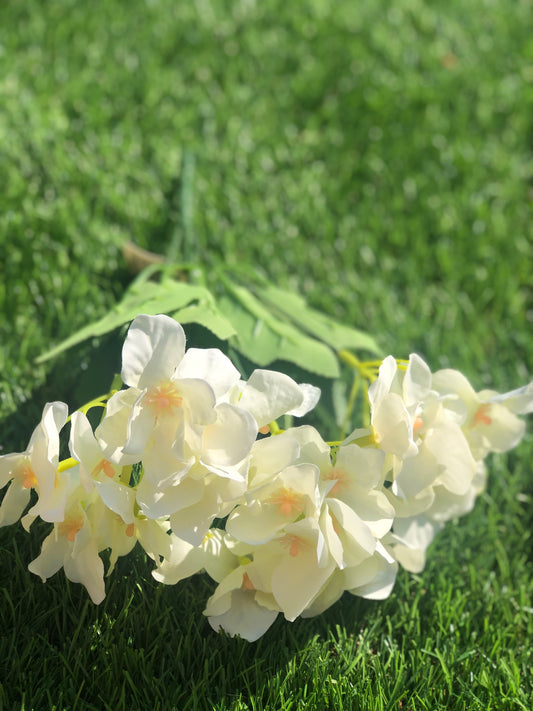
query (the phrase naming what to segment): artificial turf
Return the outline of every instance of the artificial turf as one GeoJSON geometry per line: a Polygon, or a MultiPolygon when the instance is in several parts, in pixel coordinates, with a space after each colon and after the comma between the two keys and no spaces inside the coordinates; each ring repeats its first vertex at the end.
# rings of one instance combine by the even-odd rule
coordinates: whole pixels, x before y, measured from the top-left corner
{"type": "MultiPolygon", "coordinates": [[[[161,254],[181,246],[177,259],[205,255],[248,270],[304,295],[316,309],[373,333],[386,354],[421,353],[433,368],[459,367],[477,388],[512,389],[530,380],[532,370],[532,179],[533,54],[531,1],[371,2],[313,0],[308,3],[141,0],[88,2],[20,0],[0,5],[0,183],[0,310],[0,405],[2,454],[23,449],[46,401],[63,398],[73,409],[106,389],[119,363],[119,339],[84,344],[53,361],[35,365],[37,355],[112,308],[132,278],[121,252],[127,239],[161,254]]],[[[200,575],[171,588],[157,585],[141,552],[118,562],[105,602],[94,608],[84,589],[58,574],[44,585],[26,569],[39,550],[38,530],[28,536],[19,525],[0,531],[0,709],[232,709],[413,709],[529,709],[532,703],[533,565],[531,552],[533,440],[529,433],[516,451],[490,460],[488,488],[471,514],[446,528],[429,551],[427,568],[417,577],[402,571],[390,599],[376,603],[347,596],[320,617],[289,623],[281,620],[255,645],[213,633],[201,613],[214,584],[200,575]]]]}

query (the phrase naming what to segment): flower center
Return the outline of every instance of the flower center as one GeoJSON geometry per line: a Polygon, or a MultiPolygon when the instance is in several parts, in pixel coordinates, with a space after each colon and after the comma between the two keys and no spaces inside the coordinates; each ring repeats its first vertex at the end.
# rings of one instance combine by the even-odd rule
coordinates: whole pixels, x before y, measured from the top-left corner
{"type": "Polygon", "coordinates": [[[338,468],[331,468],[327,473],[322,473],[321,477],[323,481],[334,481],[336,482],[329,491],[327,495],[334,497],[338,495],[347,487],[349,478],[347,472],[338,468]]]}
{"type": "Polygon", "coordinates": [[[175,385],[170,381],[163,381],[157,385],[149,387],[144,397],[145,404],[154,411],[156,415],[170,415],[174,414],[174,410],[178,408],[182,405],[182,399],[175,385]]]}
{"type": "Polygon", "coordinates": [[[113,479],[115,473],[114,469],[110,462],[104,459],[102,459],[95,467],[90,474],[94,477],[98,475],[102,470],[106,476],[113,479]]]}
{"type": "Polygon", "coordinates": [[[491,408],[491,403],[485,403],[480,406],[474,415],[472,421],[472,426],[483,425],[489,426],[492,424],[492,420],[487,414],[491,408]]]}
{"type": "Polygon", "coordinates": [[[67,538],[70,542],[74,542],[76,535],[83,526],[84,522],[83,516],[80,515],[76,516],[67,516],[63,522],[57,524],[58,534],[67,538]]]}
{"type": "Polygon", "coordinates": [[[292,515],[295,517],[301,514],[304,509],[304,504],[302,500],[302,495],[296,492],[291,488],[281,487],[268,498],[268,503],[278,507],[278,512],[284,516],[292,515]]]}
{"type": "Polygon", "coordinates": [[[253,584],[250,578],[246,572],[243,575],[241,590],[250,590],[250,591],[255,589],[253,584]]]}
{"type": "Polygon", "coordinates": [[[413,424],[413,431],[416,433],[420,432],[419,431],[422,427],[424,423],[423,424],[423,419],[419,416],[417,416],[414,421],[413,424]]]}
{"type": "Polygon", "coordinates": [[[285,548],[287,548],[291,557],[295,557],[300,553],[301,548],[305,546],[303,539],[296,535],[292,534],[287,534],[280,539],[281,545],[285,548]]]}
{"type": "Polygon", "coordinates": [[[28,458],[23,458],[16,466],[13,472],[14,478],[17,478],[25,489],[35,488],[38,483],[36,477],[35,473],[31,466],[28,458]]]}

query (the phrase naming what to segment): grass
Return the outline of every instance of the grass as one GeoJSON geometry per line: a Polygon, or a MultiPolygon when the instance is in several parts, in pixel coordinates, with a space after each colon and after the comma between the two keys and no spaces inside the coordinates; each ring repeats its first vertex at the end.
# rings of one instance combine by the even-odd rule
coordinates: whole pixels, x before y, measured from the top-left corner
{"type": "MultiPolygon", "coordinates": [[[[531,231],[533,62],[530,0],[370,3],[317,0],[305,4],[209,1],[85,2],[24,0],[0,6],[2,72],[0,246],[3,263],[0,290],[1,443],[4,454],[24,447],[46,400],[63,399],[73,408],[105,389],[119,363],[119,340],[84,345],[53,362],[35,366],[38,354],[112,307],[131,278],[120,252],[127,238],[160,253],[192,234],[200,248],[231,263],[262,270],[274,281],[303,293],[316,308],[374,333],[385,351],[400,356],[419,351],[433,367],[452,366],[464,371],[477,388],[510,389],[526,382],[532,373],[531,231]],[[186,215],[180,197],[188,189],[186,215]]],[[[43,586],[25,567],[39,550],[39,535],[27,536],[19,526],[0,530],[0,709],[284,709],[472,709],[530,709],[533,698],[530,642],[533,632],[531,532],[533,442],[530,433],[517,451],[491,460],[488,489],[472,514],[447,527],[433,545],[422,575],[401,574],[390,599],[377,603],[346,597],[317,619],[282,622],[254,645],[213,634],[201,614],[213,584],[199,576],[170,589],[157,586],[141,553],[119,562],[103,604],[96,609],[80,586],[68,583],[60,573],[43,586]]]]}

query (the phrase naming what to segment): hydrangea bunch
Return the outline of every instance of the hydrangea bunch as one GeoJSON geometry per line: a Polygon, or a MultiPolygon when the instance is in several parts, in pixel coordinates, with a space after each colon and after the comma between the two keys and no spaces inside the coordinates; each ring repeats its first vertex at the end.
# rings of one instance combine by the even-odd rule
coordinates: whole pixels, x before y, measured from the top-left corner
{"type": "Polygon", "coordinates": [[[103,550],[110,549],[108,575],[117,561],[139,543],[155,564],[154,579],[170,585],[204,569],[219,584],[204,610],[212,627],[254,641],[264,634],[281,612],[288,621],[321,613],[347,592],[367,598],[382,599],[391,594],[399,564],[414,573],[423,570],[427,548],[445,522],[469,511],[485,484],[485,456],[517,446],[526,428],[519,415],[533,411],[533,383],[503,395],[490,391],[476,392],[459,371],[447,369],[433,373],[417,354],[402,362],[389,356],[380,363],[362,364],[369,381],[370,426],[334,443],[325,442],[315,428],[305,425],[281,431],[275,420],[284,415],[303,416],[318,402],[320,390],[275,371],[255,370],[246,382],[228,358],[219,349],[186,349],[183,328],[170,317],[140,315],[132,322],[124,344],[121,375],[125,388],[92,402],[69,416],[64,402],[47,403],[25,452],[0,456],[0,487],[7,487],[0,508],[1,527],[20,521],[27,531],[37,517],[53,525],[38,556],[28,567],[44,581],[62,568],[69,579],[83,584],[95,604],[105,598],[103,550]],[[60,432],[70,418],[69,458],[60,462],[60,432]],[[86,413],[95,406],[105,410],[94,432],[86,413]]]}

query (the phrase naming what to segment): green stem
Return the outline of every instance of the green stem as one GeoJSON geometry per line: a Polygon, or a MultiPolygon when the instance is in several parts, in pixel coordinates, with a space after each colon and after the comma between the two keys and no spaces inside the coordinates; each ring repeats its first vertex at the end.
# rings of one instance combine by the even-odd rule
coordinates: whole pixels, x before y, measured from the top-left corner
{"type": "Polygon", "coordinates": [[[341,441],[345,438],[348,426],[354,407],[357,395],[361,386],[362,380],[361,376],[358,370],[356,370],[353,381],[345,414],[341,432],[341,441]]]}
{"type": "Polygon", "coordinates": [[[120,475],[120,481],[124,484],[128,486],[130,485],[131,474],[132,470],[132,465],[126,465],[128,466],[123,466],[120,475]]]}

